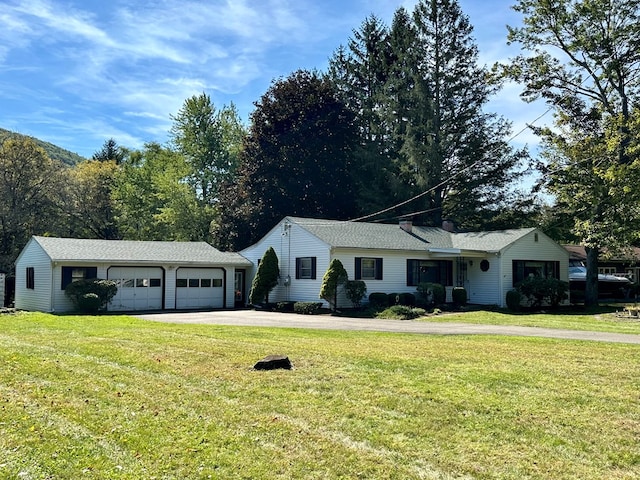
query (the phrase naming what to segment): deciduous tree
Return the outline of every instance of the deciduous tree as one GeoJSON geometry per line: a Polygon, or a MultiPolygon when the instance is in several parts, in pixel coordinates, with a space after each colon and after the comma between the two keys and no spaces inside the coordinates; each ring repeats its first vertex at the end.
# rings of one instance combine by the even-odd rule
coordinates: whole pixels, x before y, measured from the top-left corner
{"type": "Polygon", "coordinates": [[[544,179],[549,190],[556,195],[562,208],[575,212],[573,230],[587,249],[587,279],[586,304],[597,304],[597,267],[599,254],[605,248],[612,250],[637,238],[638,226],[638,155],[632,144],[638,133],[634,117],[638,106],[640,82],[640,0],[577,0],[569,2],[557,0],[520,0],[513,8],[524,16],[523,27],[509,28],[509,40],[520,44],[529,52],[515,58],[503,69],[507,75],[525,85],[522,95],[525,100],[544,99],[556,112],[556,128],[537,129],[545,143],[547,164],[544,179]]]}
{"type": "Polygon", "coordinates": [[[57,229],[65,229],[61,221],[63,217],[63,207],[62,203],[63,181],[62,176],[66,169],[61,163],[52,161],[43,150],[27,137],[10,137],[0,145],[0,270],[12,272],[15,259],[30,237],[35,234],[57,233],[57,229]]]}
{"type": "Polygon", "coordinates": [[[233,230],[248,232],[246,237],[234,239],[234,244],[228,246],[236,249],[246,246],[260,238],[282,218],[287,215],[340,219],[350,218],[355,213],[354,186],[350,168],[357,139],[353,124],[353,115],[338,98],[333,83],[314,72],[298,71],[286,78],[275,81],[257,104],[251,118],[251,125],[241,155],[241,164],[233,198],[228,198],[229,203],[220,205],[222,212],[214,232],[217,239],[233,239],[228,232],[233,230]]]}

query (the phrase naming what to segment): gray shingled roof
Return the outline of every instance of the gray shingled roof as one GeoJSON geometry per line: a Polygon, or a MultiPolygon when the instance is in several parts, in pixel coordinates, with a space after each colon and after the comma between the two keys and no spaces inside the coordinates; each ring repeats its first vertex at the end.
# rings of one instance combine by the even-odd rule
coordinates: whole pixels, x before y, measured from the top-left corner
{"type": "Polygon", "coordinates": [[[432,249],[455,249],[488,252],[497,252],[535,229],[532,228],[487,232],[453,233],[435,227],[427,227],[413,226],[412,233],[408,233],[401,229],[398,224],[386,224],[340,221],[294,217],[287,217],[289,221],[300,226],[332,247],[347,248],[406,250],[418,251],[432,249]]]}
{"type": "Polygon", "coordinates": [[[252,264],[241,255],[237,253],[221,252],[205,242],[132,241],[59,238],[33,236],[34,240],[38,242],[53,261],[84,261],[146,263],[161,263],[211,265],[209,264],[247,266],[252,264]]]}

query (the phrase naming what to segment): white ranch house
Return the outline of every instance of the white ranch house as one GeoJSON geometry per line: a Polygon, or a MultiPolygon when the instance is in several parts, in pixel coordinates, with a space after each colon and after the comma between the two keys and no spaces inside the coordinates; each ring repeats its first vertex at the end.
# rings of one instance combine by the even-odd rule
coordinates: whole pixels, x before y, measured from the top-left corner
{"type": "Polygon", "coordinates": [[[64,291],[65,286],[72,281],[85,278],[113,279],[118,287],[118,292],[108,306],[109,311],[162,310],[185,309],[231,308],[245,304],[246,271],[251,268],[251,263],[239,254],[221,252],[204,242],[162,242],[76,239],[33,236],[29,241],[16,261],[16,282],[15,307],[19,309],[49,312],[63,312],[72,310],[72,305],[64,291]]]}
{"type": "MultiPolygon", "coordinates": [[[[323,276],[333,258],[342,261],[350,279],[363,279],[367,286],[367,295],[374,292],[395,293],[416,293],[416,286],[422,282],[442,283],[446,289],[449,302],[454,285],[466,287],[469,303],[506,307],[506,294],[518,282],[530,275],[552,276],[568,282],[568,252],[537,228],[514,229],[498,231],[459,233],[441,228],[415,226],[409,221],[401,221],[399,225],[354,222],[292,217],[286,217],[258,242],[239,252],[253,264],[249,279],[255,275],[259,259],[269,247],[273,247],[279,259],[280,277],[279,285],[269,294],[269,302],[288,301],[318,301],[323,276]]],[[[349,300],[344,297],[338,302],[343,308],[351,306],[349,300]]]]}

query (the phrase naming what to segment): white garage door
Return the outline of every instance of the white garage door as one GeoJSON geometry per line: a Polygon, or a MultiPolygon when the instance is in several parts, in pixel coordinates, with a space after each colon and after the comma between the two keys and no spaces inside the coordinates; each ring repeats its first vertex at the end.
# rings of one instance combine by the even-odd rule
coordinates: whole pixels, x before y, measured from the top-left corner
{"type": "Polygon", "coordinates": [[[223,286],[224,273],[222,269],[216,268],[179,268],[176,273],[176,309],[183,309],[212,308],[224,308],[224,284],[223,286]]]}
{"type": "Polygon", "coordinates": [[[116,295],[108,306],[108,310],[114,311],[119,310],[123,311],[144,310],[158,310],[163,308],[163,270],[159,267],[110,267],[108,271],[108,279],[115,281],[118,288],[116,295]]]}

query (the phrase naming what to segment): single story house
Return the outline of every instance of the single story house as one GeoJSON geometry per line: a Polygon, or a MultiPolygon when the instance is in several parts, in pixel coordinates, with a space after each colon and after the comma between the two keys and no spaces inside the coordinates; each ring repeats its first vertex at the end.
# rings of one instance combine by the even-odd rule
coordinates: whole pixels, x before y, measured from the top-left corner
{"type": "Polygon", "coordinates": [[[64,312],[72,309],[72,304],[65,294],[66,285],[77,279],[97,278],[114,280],[118,287],[117,293],[106,309],[110,311],[118,311],[227,308],[246,304],[245,296],[246,272],[251,269],[251,263],[239,254],[222,252],[204,242],[170,242],[76,239],[33,236],[21,252],[16,262],[16,280],[15,307],[19,309],[49,312],[64,312]]]}
{"type": "MultiPolygon", "coordinates": [[[[440,283],[445,286],[449,302],[454,285],[465,287],[469,302],[474,304],[506,306],[506,295],[518,282],[531,275],[551,276],[567,282],[569,254],[565,249],[536,228],[513,229],[498,231],[456,233],[449,222],[445,222],[442,228],[416,226],[405,220],[396,225],[291,217],[286,217],[258,242],[239,252],[254,264],[248,276],[253,279],[259,261],[269,247],[273,247],[279,259],[280,282],[269,295],[269,301],[318,301],[323,276],[332,260],[339,259],[346,269],[349,279],[360,279],[366,282],[368,294],[375,292],[392,293],[416,293],[416,286],[422,282],[440,283]]],[[[338,305],[345,307],[352,306],[343,294],[338,305]]]]}

